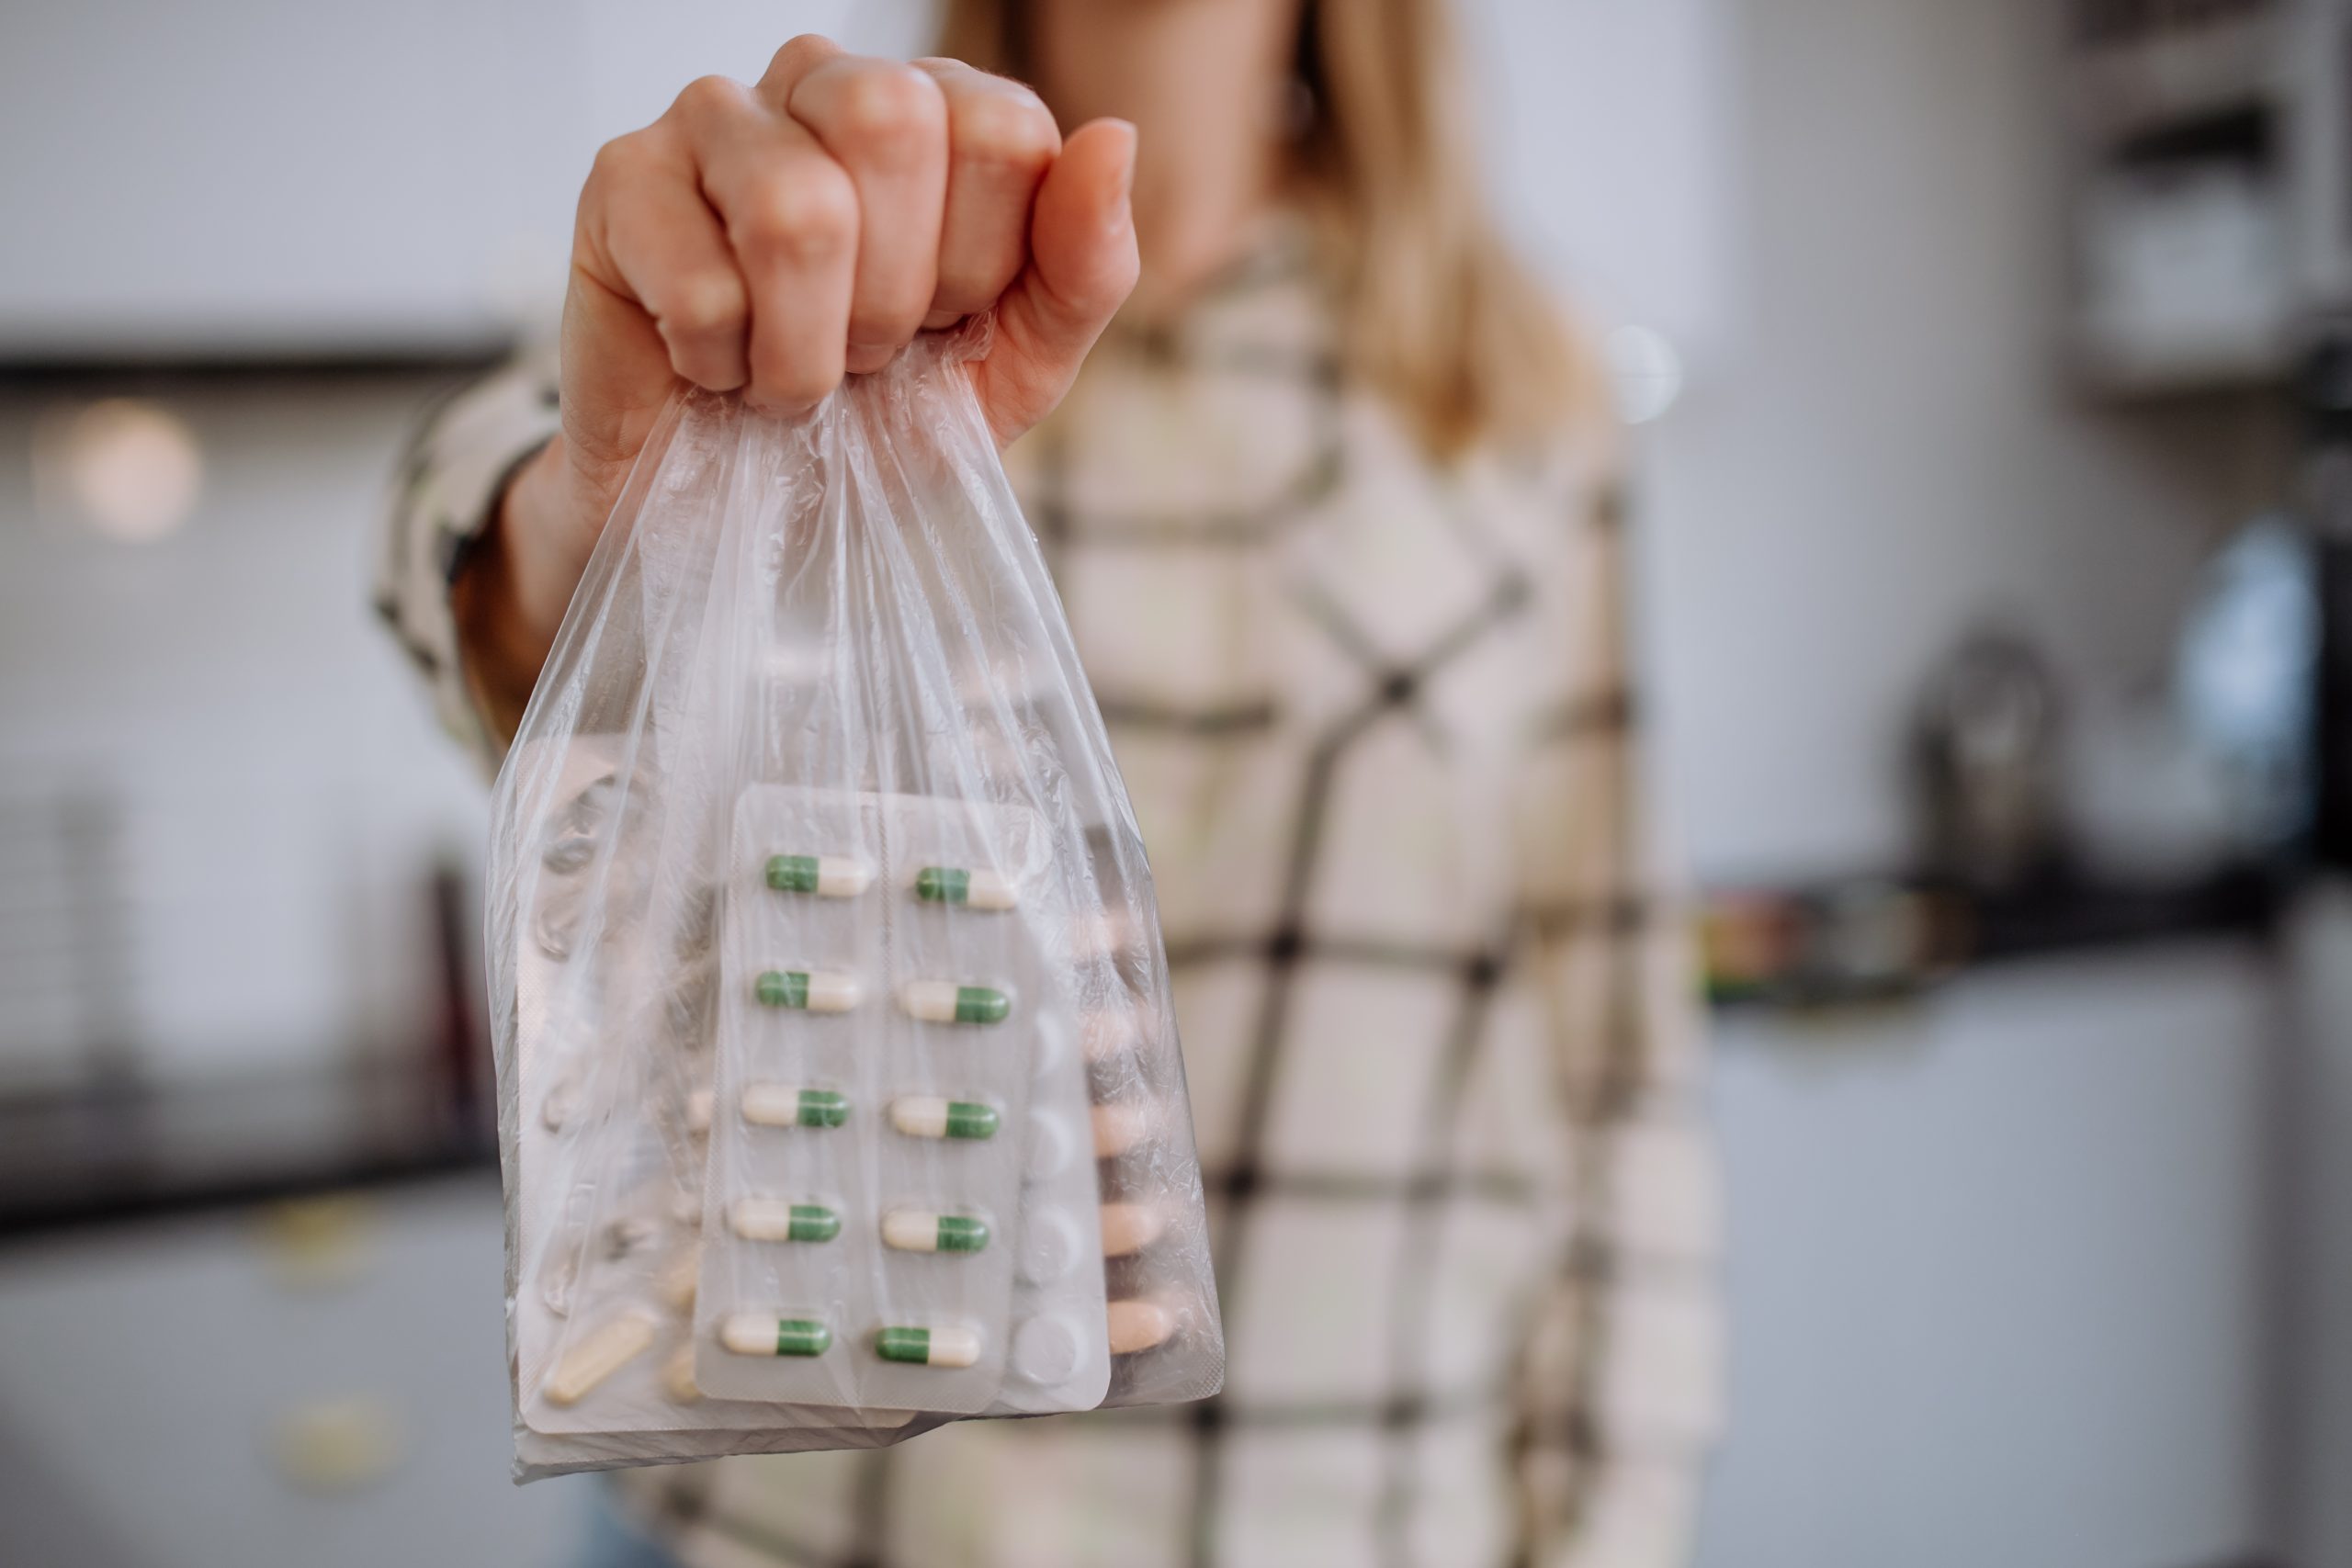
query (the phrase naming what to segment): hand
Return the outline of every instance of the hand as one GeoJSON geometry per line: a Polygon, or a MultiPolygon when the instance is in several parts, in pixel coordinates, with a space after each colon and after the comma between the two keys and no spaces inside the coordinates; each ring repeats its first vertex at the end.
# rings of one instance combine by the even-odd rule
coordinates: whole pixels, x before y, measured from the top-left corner
{"type": "Polygon", "coordinates": [[[581,196],[562,333],[562,434],[519,472],[452,597],[469,668],[492,724],[511,735],[613,503],[662,406],[680,378],[782,412],[808,409],[850,375],[881,368],[916,333],[994,307],[998,316],[989,357],[972,366],[973,383],[1000,445],[1008,444],[1052,409],[1137,276],[1130,197],[1136,132],[1125,121],[1095,120],[1063,141],[1049,111],[1027,87],[944,59],[906,63],[852,56],[810,35],[786,43],[755,87],[712,76],[691,84],[659,120],[601,149],[581,196]]]}

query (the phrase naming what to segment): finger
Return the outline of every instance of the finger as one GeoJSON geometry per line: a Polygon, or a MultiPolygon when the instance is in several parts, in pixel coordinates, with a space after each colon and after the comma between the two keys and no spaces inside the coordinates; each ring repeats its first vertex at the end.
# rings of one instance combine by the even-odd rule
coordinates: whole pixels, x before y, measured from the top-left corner
{"type": "Polygon", "coordinates": [[[720,85],[680,99],[695,152],[702,190],[721,220],[750,300],[746,396],[757,405],[784,410],[806,409],[828,394],[842,377],[858,228],[857,193],[850,177],[805,129],[766,108],[741,85],[713,79],[720,85]]]}
{"type": "Polygon", "coordinates": [[[701,195],[692,157],[680,139],[653,131],[620,138],[601,151],[583,194],[581,215],[583,258],[605,283],[634,299],[653,321],[676,376],[714,390],[734,390],[748,378],[745,342],[750,310],[747,292],[721,223],[701,195]]]}
{"type": "Polygon", "coordinates": [[[990,307],[1019,275],[1026,258],[1032,206],[1039,185],[1061,148],[1061,136],[1051,113],[1033,91],[1022,84],[978,71],[956,60],[930,59],[913,62],[941,85],[947,108],[949,167],[934,293],[924,326],[942,327],[990,307]]]}
{"type": "Polygon", "coordinates": [[[1135,285],[1139,266],[1130,202],[1136,145],[1136,128],[1125,121],[1103,118],[1075,131],[1041,183],[1031,217],[1029,264],[998,305],[996,344],[974,374],[997,439],[1007,445],[1046,414],[1068,389],[1087,353],[1135,285]]]}
{"type": "Polygon", "coordinates": [[[848,324],[847,367],[853,372],[873,371],[887,363],[919,330],[933,298],[947,172],[947,111],[944,95],[933,78],[900,62],[842,55],[819,64],[792,85],[785,107],[848,173],[856,189],[859,217],[854,289],[848,324]]]}

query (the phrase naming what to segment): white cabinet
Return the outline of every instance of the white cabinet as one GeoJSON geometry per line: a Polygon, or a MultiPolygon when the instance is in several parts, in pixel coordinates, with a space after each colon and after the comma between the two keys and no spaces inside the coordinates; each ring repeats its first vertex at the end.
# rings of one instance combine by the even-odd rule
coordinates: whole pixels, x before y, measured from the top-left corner
{"type": "MultiPolygon", "coordinates": [[[[496,1181],[484,1176],[362,1200],[347,1235],[332,1224],[295,1248],[266,1242],[265,1215],[241,1213],[115,1230],[0,1250],[0,1320],[8,1325],[0,1360],[0,1562],[98,1568],[243,1568],[277,1563],[394,1568],[436,1563],[555,1568],[576,1558],[587,1526],[586,1482],[566,1479],[516,1490],[507,1480],[510,1438],[501,1310],[501,1213],[496,1181]],[[289,1477],[285,1445],[301,1443],[306,1419],[370,1474],[334,1486],[289,1477]]],[[[334,1456],[312,1453],[298,1468],[331,1470],[334,1456]]]]}
{"type": "Polygon", "coordinates": [[[1708,1491],[1699,1568],[2169,1568],[2233,1560],[2266,1544],[2275,1455],[2267,1450],[2276,1295],[2271,1231],[2279,1038],[2268,964],[2253,950],[2218,942],[2006,967],[1964,979],[1914,1011],[1830,1025],[1744,1017],[1722,1027],[1715,1100],[1726,1158],[1731,1218],[1732,1427],[1708,1491]]]}

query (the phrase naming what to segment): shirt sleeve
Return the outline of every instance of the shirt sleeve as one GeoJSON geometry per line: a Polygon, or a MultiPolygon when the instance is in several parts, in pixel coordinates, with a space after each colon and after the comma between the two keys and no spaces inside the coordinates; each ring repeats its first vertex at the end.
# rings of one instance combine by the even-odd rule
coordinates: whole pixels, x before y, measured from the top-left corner
{"type": "Polygon", "coordinates": [[[450,586],[483,532],[512,474],[556,434],[560,421],[555,358],[549,352],[526,355],[450,397],[425,415],[404,453],[383,522],[373,587],[373,606],[431,689],[441,722],[490,768],[496,768],[505,748],[485,725],[460,655],[449,600],[450,586]]]}
{"type": "Polygon", "coordinates": [[[1623,512],[1611,492],[1574,519],[1566,625],[1572,669],[1532,735],[1520,796],[1526,954],[1552,1055],[1570,1186],[1564,1243],[1523,1350],[1516,1441],[1525,1562],[1549,1568],[1670,1568],[1687,1558],[1702,1467],[1720,1424],[1721,1316],[1717,1280],[1720,1222],[1713,1150],[1700,1104],[1702,1050],[1695,973],[1685,946],[1689,921],[1658,871],[1640,776],[1638,709],[1630,679],[1623,512]]]}

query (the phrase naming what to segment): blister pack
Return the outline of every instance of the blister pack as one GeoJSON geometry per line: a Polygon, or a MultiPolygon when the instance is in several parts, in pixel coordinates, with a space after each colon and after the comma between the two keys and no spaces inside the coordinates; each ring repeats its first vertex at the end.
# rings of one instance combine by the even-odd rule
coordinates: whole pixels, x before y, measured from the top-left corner
{"type": "Polygon", "coordinates": [[[681,392],[650,442],[580,588],[495,792],[487,934],[508,1213],[508,1291],[518,1479],[623,1464],[893,1442],[952,1419],[1196,1399],[1219,1385],[1224,1356],[1163,951],[1139,838],[1035,542],[1020,517],[963,368],[985,333],[923,338],[886,371],[852,380],[808,416],[778,420],[707,393],[681,392]]]}
{"type": "Polygon", "coordinates": [[[1091,1408],[1102,1400],[1109,1374],[1096,1180],[1072,1137],[1089,1111],[1073,993],[1032,933],[1068,918],[1054,909],[1034,923],[1020,912],[1055,897],[1043,840],[1028,814],[914,797],[872,798],[760,789],[738,803],[734,863],[768,894],[730,901],[722,960],[718,1068],[697,1337],[698,1382],[721,1397],[961,1414],[1091,1408]]]}

